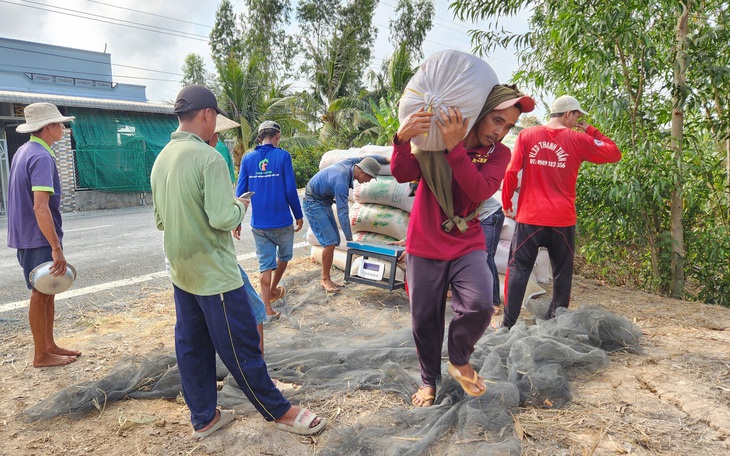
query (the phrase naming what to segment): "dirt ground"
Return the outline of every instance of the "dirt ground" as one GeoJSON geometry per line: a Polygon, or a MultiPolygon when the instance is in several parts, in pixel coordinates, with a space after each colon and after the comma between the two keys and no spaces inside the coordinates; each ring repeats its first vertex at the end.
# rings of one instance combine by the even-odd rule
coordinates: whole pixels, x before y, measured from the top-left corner
{"type": "MultiPolygon", "coordinates": [[[[8,327],[0,319],[0,455],[200,455],[204,454],[285,455],[316,455],[325,441],[341,427],[372,421],[384,409],[413,407],[397,398],[374,391],[356,391],[331,400],[310,402],[305,399],[303,404],[330,418],[330,427],[318,437],[305,438],[278,431],[254,413],[245,414],[223,430],[198,443],[188,436],[191,429],[183,400],[122,400],[102,407],[80,420],[60,418],[28,424],[18,419],[20,412],[66,387],[104,376],[118,360],[125,356],[167,349],[173,355],[174,310],[171,290],[157,291],[138,299],[123,299],[111,306],[75,310],[58,316],[57,337],[60,344],[84,352],[78,361],[66,367],[36,369],[30,364],[32,343],[28,329],[22,325],[8,327]]],[[[601,305],[632,320],[644,333],[641,354],[611,353],[611,367],[591,377],[574,380],[572,401],[563,408],[521,408],[513,411],[516,432],[525,455],[718,455],[730,453],[730,309],[668,299],[575,277],[572,305],[601,305]]],[[[410,325],[406,299],[402,291],[393,293],[352,283],[348,287],[368,289],[356,303],[345,293],[330,297],[316,287],[317,267],[309,258],[292,261],[285,280],[290,293],[322,293],[322,306],[297,307],[298,323],[311,325],[314,331],[346,331],[348,326],[387,325],[398,328],[410,325]],[[323,310],[337,315],[337,326],[322,321],[323,310]]],[[[266,324],[266,340],[287,338],[285,321],[266,324]]],[[[257,276],[252,267],[246,268],[255,283],[257,276]]]]}

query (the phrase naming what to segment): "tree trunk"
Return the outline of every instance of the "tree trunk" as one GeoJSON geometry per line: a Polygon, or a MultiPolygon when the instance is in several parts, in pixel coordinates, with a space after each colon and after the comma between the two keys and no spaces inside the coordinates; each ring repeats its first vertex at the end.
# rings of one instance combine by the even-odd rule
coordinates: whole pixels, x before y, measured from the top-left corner
{"type": "Polygon", "coordinates": [[[682,9],[679,15],[676,33],[676,55],[675,59],[673,107],[671,121],[671,147],[674,151],[674,155],[676,170],[674,188],[671,199],[671,296],[678,299],[683,297],[685,284],[685,275],[684,271],[685,263],[683,217],[683,131],[684,109],[686,94],[686,66],[687,62],[686,41],[690,1],[681,3],[682,9]]]}

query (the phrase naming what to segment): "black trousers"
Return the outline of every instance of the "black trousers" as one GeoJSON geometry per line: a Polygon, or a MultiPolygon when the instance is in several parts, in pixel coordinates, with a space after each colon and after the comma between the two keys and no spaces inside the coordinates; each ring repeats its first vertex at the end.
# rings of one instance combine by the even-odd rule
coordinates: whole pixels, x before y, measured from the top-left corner
{"type": "Polygon", "coordinates": [[[569,307],[572,284],[575,236],[575,226],[563,227],[551,227],[523,224],[518,222],[511,242],[508,265],[505,281],[505,310],[502,323],[504,327],[510,328],[516,323],[520,313],[527,285],[540,247],[547,247],[552,267],[554,284],[553,289],[553,295],[547,317],[553,318],[558,307],[569,307]]]}

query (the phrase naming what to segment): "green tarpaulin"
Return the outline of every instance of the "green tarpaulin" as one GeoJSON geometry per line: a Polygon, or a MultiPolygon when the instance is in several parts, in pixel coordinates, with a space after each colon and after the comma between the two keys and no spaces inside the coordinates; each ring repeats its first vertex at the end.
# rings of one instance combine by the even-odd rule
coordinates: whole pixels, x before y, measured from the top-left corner
{"type": "Polygon", "coordinates": [[[179,127],[175,115],[161,115],[85,109],[69,109],[69,114],[77,117],[71,125],[76,153],[77,187],[114,192],[127,192],[150,191],[150,172],[155,159],[161,150],[170,141],[170,134],[179,127]]]}

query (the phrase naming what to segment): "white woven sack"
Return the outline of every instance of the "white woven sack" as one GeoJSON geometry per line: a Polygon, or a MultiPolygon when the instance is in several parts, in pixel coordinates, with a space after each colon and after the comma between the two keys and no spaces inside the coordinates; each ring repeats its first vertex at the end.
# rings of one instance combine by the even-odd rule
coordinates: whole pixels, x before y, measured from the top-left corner
{"type": "MultiPolygon", "coordinates": [[[[346,249],[335,248],[333,258],[333,266],[342,271],[344,271],[346,262],[347,253],[346,249]]],[[[322,262],[322,253],[324,248],[320,246],[312,246],[310,250],[310,254],[313,259],[317,262],[321,264],[322,262]]]]}
{"type": "Polygon", "coordinates": [[[500,233],[500,240],[508,241],[508,245],[512,239],[516,227],[516,223],[514,219],[509,217],[505,217],[502,229],[500,233]]]}
{"type": "MultiPolygon", "coordinates": [[[[365,145],[360,149],[362,156],[375,155],[380,155],[388,158],[392,158],[393,149],[393,145],[385,146],[369,145],[365,145]]],[[[392,175],[389,163],[386,165],[381,165],[381,170],[378,172],[378,176],[385,175],[392,175]]]]}
{"type": "Polygon", "coordinates": [[[331,150],[324,153],[320,161],[319,168],[321,170],[341,161],[350,158],[360,156],[360,148],[352,148],[347,150],[331,150]]]}
{"type": "Polygon", "coordinates": [[[364,184],[355,183],[353,195],[355,202],[362,203],[372,203],[397,208],[408,212],[412,209],[414,198],[409,196],[411,191],[409,183],[399,183],[391,176],[379,176],[377,180],[373,180],[364,184]]]}
{"type": "MultiPolygon", "coordinates": [[[[348,199],[348,212],[351,218],[352,213],[352,209],[355,204],[356,204],[354,200],[353,194],[353,190],[351,188],[350,191],[348,199]]],[[[331,207],[334,214],[335,221],[338,228],[341,228],[340,220],[338,215],[337,206],[335,202],[331,207]]]]}
{"type": "MultiPolygon", "coordinates": [[[[362,157],[374,155],[379,155],[388,158],[392,156],[393,149],[392,146],[380,146],[368,145],[361,148],[355,148],[355,147],[345,150],[331,150],[324,153],[320,161],[319,168],[320,170],[349,158],[358,157],[362,157]]],[[[389,165],[381,165],[381,169],[378,175],[391,175],[391,173],[389,165]]]]}
{"type": "MultiPolygon", "coordinates": [[[[320,242],[317,239],[310,227],[308,227],[306,234],[306,239],[308,243],[312,246],[321,246],[320,242]]],[[[340,248],[347,249],[347,241],[344,234],[341,229],[338,228],[339,233],[340,237],[340,244],[337,246],[340,248]]]]}
{"type": "Polygon", "coordinates": [[[470,54],[453,50],[447,50],[433,54],[423,62],[416,73],[409,82],[399,102],[399,119],[401,123],[410,115],[423,108],[436,113],[427,133],[411,139],[412,143],[424,151],[440,151],[446,149],[436,119],[441,111],[451,107],[459,108],[463,116],[469,119],[467,131],[471,129],[487,98],[493,87],[499,83],[497,76],[490,66],[483,60],[470,54]]]}
{"type": "Polygon", "coordinates": [[[510,240],[500,240],[498,243],[495,255],[495,264],[499,273],[504,274],[506,273],[509,258],[510,240]]]}
{"type": "Polygon", "coordinates": [[[552,278],[552,269],[549,254],[546,248],[542,247],[538,250],[538,254],[533,268],[533,272],[535,276],[538,283],[549,283],[552,278]]]}
{"type": "Polygon", "coordinates": [[[411,215],[407,212],[393,207],[384,206],[376,204],[367,204],[355,203],[350,210],[350,218],[353,231],[366,231],[380,233],[398,239],[404,239],[406,236],[408,223],[411,215]]]}

